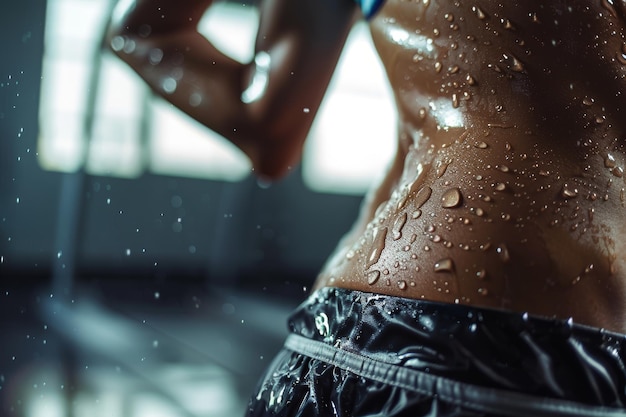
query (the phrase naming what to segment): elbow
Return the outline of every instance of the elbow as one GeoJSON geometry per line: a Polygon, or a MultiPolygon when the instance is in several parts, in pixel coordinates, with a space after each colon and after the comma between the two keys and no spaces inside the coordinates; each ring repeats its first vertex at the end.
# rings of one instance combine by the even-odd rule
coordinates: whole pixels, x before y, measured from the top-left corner
{"type": "Polygon", "coordinates": [[[300,161],[301,151],[294,149],[290,149],[290,146],[282,146],[278,147],[272,146],[265,146],[261,149],[257,149],[256,153],[250,157],[254,174],[262,180],[275,181],[287,176],[300,161]]]}
{"type": "Polygon", "coordinates": [[[294,134],[287,136],[273,136],[269,138],[261,135],[256,137],[249,145],[241,147],[250,159],[254,174],[261,179],[271,181],[276,181],[288,175],[296,165],[300,163],[304,139],[304,135],[294,134]]]}

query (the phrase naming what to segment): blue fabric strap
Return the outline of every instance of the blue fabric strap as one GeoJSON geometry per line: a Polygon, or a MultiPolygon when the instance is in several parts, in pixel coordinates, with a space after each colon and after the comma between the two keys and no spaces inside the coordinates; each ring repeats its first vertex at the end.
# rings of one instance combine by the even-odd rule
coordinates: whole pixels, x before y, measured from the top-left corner
{"type": "Polygon", "coordinates": [[[370,18],[374,16],[379,9],[381,7],[385,0],[354,0],[360,7],[365,18],[369,20],[370,18]]]}

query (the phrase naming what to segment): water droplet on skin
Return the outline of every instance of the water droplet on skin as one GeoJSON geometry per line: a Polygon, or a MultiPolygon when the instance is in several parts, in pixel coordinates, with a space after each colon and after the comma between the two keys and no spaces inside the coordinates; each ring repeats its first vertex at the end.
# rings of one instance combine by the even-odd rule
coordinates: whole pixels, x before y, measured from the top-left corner
{"type": "Polygon", "coordinates": [[[623,168],[621,167],[616,167],[610,172],[612,172],[614,176],[621,178],[623,175],[623,168]]]}
{"type": "Polygon", "coordinates": [[[413,218],[411,219],[417,219],[421,216],[422,212],[423,211],[419,210],[420,209],[414,211],[411,217],[413,218]]]}
{"type": "Polygon", "coordinates": [[[175,92],[177,88],[177,82],[174,78],[170,77],[167,77],[162,81],[161,86],[162,90],[167,94],[171,94],[175,92]]]}
{"type": "Polygon", "coordinates": [[[136,47],[136,43],[135,41],[131,39],[127,39],[123,47],[123,52],[125,52],[127,54],[131,54],[135,51],[136,47]]]}
{"type": "Polygon", "coordinates": [[[625,65],[626,65],[626,43],[623,43],[621,49],[622,50],[617,53],[617,59],[620,64],[625,65]]]}
{"type": "Polygon", "coordinates": [[[120,36],[116,36],[114,37],[113,37],[110,44],[112,49],[117,52],[121,51],[124,47],[125,43],[125,41],[124,37],[120,36]]]}
{"type": "Polygon", "coordinates": [[[397,284],[399,289],[402,290],[406,290],[407,286],[407,284],[405,280],[399,280],[397,284]]]}
{"type": "Polygon", "coordinates": [[[164,55],[162,50],[159,48],[154,48],[149,52],[149,56],[148,56],[150,64],[154,65],[158,65],[161,62],[164,55]]]}
{"type": "Polygon", "coordinates": [[[509,188],[508,187],[505,183],[496,183],[494,187],[495,190],[501,192],[505,191],[509,188]]]}
{"type": "MultiPolygon", "coordinates": [[[[414,199],[413,200],[417,210],[420,208],[429,200],[432,193],[432,189],[428,186],[427,186],[420,188],[417,192],[414,199]]],[[[415,185],[412,185],[410,189],[410,194],[412,194],[412,190],[415,185]]]]}
{"type": "Polygon", "coordinates": [[[472,10],[480,20],[483,20],[487,18],[487,16],[481,8],[477,6],[472,6],[472,10]]]}
{"type": "Polygon", "coordinates": [[[509,53],[507,55],[506,53],[502,55],[504,59],[508,64],[511,70],[515,72],[523,72],[524,70],[524,66],[522,62],[517,58],[513,55],[509,53]]]}
{"type": "Polygon", "coordinates": [[[462,202],[462,194],[458,188],[453,188],[448,190],[443,194],[442,199],[442,208],[454,208],[460,206],[462,202]]]}
{"type": "Polygon", "coordinates": [[[454,264],[453,260],[449,258],[445,258],[435,263],[434,267],[434,271],[437,272],[453,272],[454,270],[454,264]]]}
{"type": "Polygon", "coordinates": [[[452,96],[452,104],[453,108],[458,108],[459,106],[459,101],[458,96],[455,92],[452,96]]]}
{"type": "Polygon", "coordinates": [[[476,278],[480,279],[478,280],[482,280],[486,279],[487,275],[487,273],[485,269],[482,269],[476,272],[476,278]]]}
{"type": "Polygon", "coordinates": [[[442,67],[442,66],[441,62],[437,61],[434,65],[435,70],[438,74],[441,71],[442,67]]]}
{"type": "Polygon", "coordinates": [[[367,273],[366,278],[367,278],[367,282],[369,285],[373,285],[378,281],[381,274],[380,271],[376,270],[374,270],[367,273]]]}
{"type": "Polygon", "coordinates": [[[604,166],[608,168],[613,168],[616,166],[616,162],[614,157],[611,154],[607,154],[606,158],[604,160],[604,166]]]}
{"type": "Polygon", "coordinates": [[[614,4],[614,0],[601,0],[602,7],[606,9],[611,15],[614,19],[618,17],[614,4]]]}
{"type": "Polygon", "coordinates": [[[481,217],[485,215],[485,213],[483,209],[479,207],[478,207],[474,209],[473,210],[474,214],[477,216],[481,217]]]}
{"type": "Polygon", "coordinates": [[[472,86],[476,85],[476,80],[469,74],[467,74],[466,77],[466,81],[468,85],[472,86]]]}
{"type": "Polygon", "coordinates": [[[565,183],[562,188],[561,192],[561,196],[566,199],[575,198],[578,194],[578,189],[566,183],[565,183]]]}
{"type": "Polygon", "coordinates": [[[202,102],[203,98],[201,94],[197,92],[195,92],[191,94],[189,98],[189,104],[193,107],[198,107],[202,102]]]}
{"type": "Polygon", "coordinates": [[[437,177],[440,178],[444,175],[448,167],[452,161],[448,160],[450,161],[442,162],[440,162],[437,168],[437,177]]]}
{"type": "Polygon", "coordinates": [[[407,220],[407,213],[403,213],[402,215],[397,218],[396,219],[393,226],[392,230],[392,234],[393,240],[398,240],[401,238],[402,234],[402,230],[407,220]]]}
{"type": "Polygon", "coordinates": [[[501,260],[501,261],[505,263],[510,261],[510,254],[508,248],[505,244],[501,244],[496,248],[496,252],[497,252],[501,260]]]}
{"type": "Polygon", "coordinates": [[[488,289],[486,288],[479,288],[477,292],[478,292],[479,295],[483,296],[487,296],[489,293],[488,289]]]}
{"type": "Polygon", "coordinates": [[[506,173],[510,172],[510,168],[508,166],[504,165],[500,165],[499,167],[498,165],[498,168],[501,172],[506,173]]]}
{"type": "Polygon", "coordinates": [[[367,259],[366,268],[369,268],[379,260],[381,253],[385,246],[385,241],[387,233],[387,227],[382,228],[375,228],[373,232],[372,241],[372,248],[369,255],[367,259]]]}
{"type": "Polygon", "coordinates": [[[481,142],[477,142],[474,146],[479,149],[484,149],[488,148],[488,144],[486,142],[482,141],[481,142]]]}

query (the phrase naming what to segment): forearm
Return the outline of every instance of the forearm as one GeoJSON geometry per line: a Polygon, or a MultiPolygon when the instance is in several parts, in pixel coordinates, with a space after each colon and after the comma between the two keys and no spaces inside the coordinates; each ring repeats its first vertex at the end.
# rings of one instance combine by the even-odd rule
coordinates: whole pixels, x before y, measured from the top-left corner
{"type": "Polygon", "coordinates": [[[295,5],[292,0],[266,0],[256,44],[257,55],[266,61],[264,65],[242,64],[221,53],[205,37],[198,33],[196,26],[210,0],[194,4],[189,9],[186,2],[177,8],[165,0],[153,1],[143,0],[122,13],[117,13],[109,32],[109,41],[114,51],[127,63],[159,94],[196,120],[227,138],[247,154],[258,174],[270,177],[282,176],[299,159],[303,143],[330,79],[352,21],[351,7],[338,7],[335,0],[301,0],[295,5]],[[257,92],[250,88],[259,74],[265,79],[257,92]],[[311,11],[320,9],[319,16],[312,16],[311,11]],[[159,17],[169,9],[172,15],[159,17]]]}

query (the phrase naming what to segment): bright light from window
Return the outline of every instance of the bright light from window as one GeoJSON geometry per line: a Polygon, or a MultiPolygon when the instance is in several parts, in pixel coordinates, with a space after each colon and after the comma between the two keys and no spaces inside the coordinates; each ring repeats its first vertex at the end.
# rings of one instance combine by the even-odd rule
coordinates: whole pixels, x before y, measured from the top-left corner
{"type": "MultiPolygon", "coordinates": [[[[233,145],[158,98],[151,96],[140,79],[121,62],[108,53],[101,54],[98,61],[99,41],[107,21],[108,0],[48,0],[46,43],[40,112],[40,135],[38,147],[41,165],[46,169],[69,172],[85,167],[88,173],[111,176],[136,177],[147,171],[159,174],[231,181],[241,180],[251,172],[249,162],[233,145]],[[100,72],[93,112],[94,122],[89,133],[84,128],[88,115],[90,82],[94,69],[100,72]]],[[[395,113],[380,63],[375,55],[366,24],[358,24],[351,35],[330,88],[308,139],[303,158],[304,183],[317,191],[358,194],[364,192],[372,181],[386,168],[394,149],[395,113]]],[[[200,24],[200,30],[220,48],[241,62],[252,59],[254,34],[259,21],[255,8],[217,2],[207,13],[200,24]]]]}

